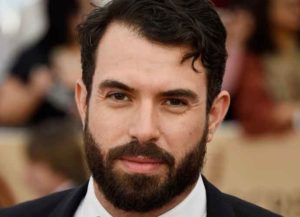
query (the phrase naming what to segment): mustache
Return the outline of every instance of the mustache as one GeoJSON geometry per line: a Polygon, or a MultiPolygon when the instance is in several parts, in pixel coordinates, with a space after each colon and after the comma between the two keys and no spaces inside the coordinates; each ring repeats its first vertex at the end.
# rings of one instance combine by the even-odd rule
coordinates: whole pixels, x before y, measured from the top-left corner
{"type": "Polygon", "coordinates": [[[173,167],[175,163],[175,158],[170,154],[166,151],[161,148],[156,144],[151,142],[143,144],[142,144],[137,141],[132,141],[124,145],[111,149],[108,153],[108,158],[107,162],[112,162],[125,156],[131,156],[135,157],[139,156],[143,156],[161,161],[171,167],[173,167]]]}

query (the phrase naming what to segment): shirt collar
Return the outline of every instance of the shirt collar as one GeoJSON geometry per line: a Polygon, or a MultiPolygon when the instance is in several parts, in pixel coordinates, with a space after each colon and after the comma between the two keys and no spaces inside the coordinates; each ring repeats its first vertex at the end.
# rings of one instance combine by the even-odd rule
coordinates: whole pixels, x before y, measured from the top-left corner
{"type": "Polygon", "coordinates": [[[205,217],[207,216],[207,212],[206,208],[207,203],[206,192],[204,184],[201,176],[200,176],[195,186],[189,195],[180,203],[175,207],[169,211],[159,217],[176,217],[180,216],[185,217],[183,216],[194,217],[205,217]]]}
{"type": "Polygon", "coordinates": [[[91,177],[89,181],[88,186],[87,192],[84,198],[80,204],[74,216],[75,217],[111,217],[111,216],[104,208],[97,199],[96,196],[93,181],[93,177],[91,177]]]}
{"type": "MultiPolygon", "coordinates": [[[[158,217],[176,217],[181,216],[183,217],[188,215],[190,217],[207,217],[207,203],[206,192],[203,181],[201,176],[200,176],[195,186],[189,195],[180,203],[177,206],[165,213],[158,217]]],[[[75,217],[112,217],[98,201],[96,197],[95,191],[93,183],[93,178],[91,177],[89,181],[87,193],[85,197],[80,204],[74,216],[75,217]]]]}

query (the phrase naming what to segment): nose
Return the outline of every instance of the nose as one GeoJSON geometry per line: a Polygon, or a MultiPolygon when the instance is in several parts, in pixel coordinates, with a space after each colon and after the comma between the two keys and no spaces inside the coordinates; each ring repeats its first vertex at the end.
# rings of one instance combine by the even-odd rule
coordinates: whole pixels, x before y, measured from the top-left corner
{"type": "Polygon", "coordinates": [[[140,142],[142,144],[149,142],[154,142],[158,140],[160,134],[158,124],[157,116],[154,107],[151,102],[143,102],[138,108],[133,115],[132,118],[131,126],[129,128],[129,133],[131,138],[136,140],[140,142]]]}

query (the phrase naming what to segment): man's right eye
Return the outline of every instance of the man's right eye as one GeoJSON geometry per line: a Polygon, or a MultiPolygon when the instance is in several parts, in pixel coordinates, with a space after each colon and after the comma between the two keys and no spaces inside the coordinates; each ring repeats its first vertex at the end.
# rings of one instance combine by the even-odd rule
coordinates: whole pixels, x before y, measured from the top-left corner
{"type": "Polygon", "coordinates": [[[111,99],[115,101],[129,101],[129,97],[124,93],[118,92],[114,92],[116,93],[109,93],[107,96],[107,98],[111,99]]]}

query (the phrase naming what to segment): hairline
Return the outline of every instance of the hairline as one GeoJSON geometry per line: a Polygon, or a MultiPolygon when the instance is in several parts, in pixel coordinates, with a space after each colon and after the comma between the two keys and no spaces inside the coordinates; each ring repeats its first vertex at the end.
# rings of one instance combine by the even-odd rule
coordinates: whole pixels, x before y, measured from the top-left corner
{"type": "MultiPolygon", "coordinates": [[[[188,55],[192,50],[192,46],[187,43],[166,43],[155,40],[152,39],[145,34],[143,32],[142,28],[136,24],[128,22],[128,21],[116,18],[113,18],[108,22],[103,31],[103,32],[97,42],[97,45],[94,54],[94,68],[93,72],[92,81],[90,85],[90,91],[87,95],[86,103],[88,104],[91,95],[94,79],[93,79],[96,71],[97,65],[97,61],[96,61],[98,57],[99,49],[100,44],[108,29],[111,25],[117,24],[122,26],[128,29],[137,36],[142,39],[146,40],[151,43],[157,45],[167,48],[176,47],[180,47],[186,50],[181,59],[179,63],[182,64],[188,60],[189,59],[193,59],[193,57],[190,57],[186,58],[187,53],[188,55]]],[[[190,66],[192,70],[196,73],[205,73],[205,80],[207,90],[208,88],[208,82],[207,78],[208,74],[207,70],[208,70],[204,65],[201,60],[201,55],[194,61],[199,61],[201,65],[202,65],[204,70],[197,70],[193,61],[190,66]]],[[[87,89],[85,82],[83,82],[86,88],[87,89]]],[[[208,92],[207,95],[208,97],[208,92]]]]}

